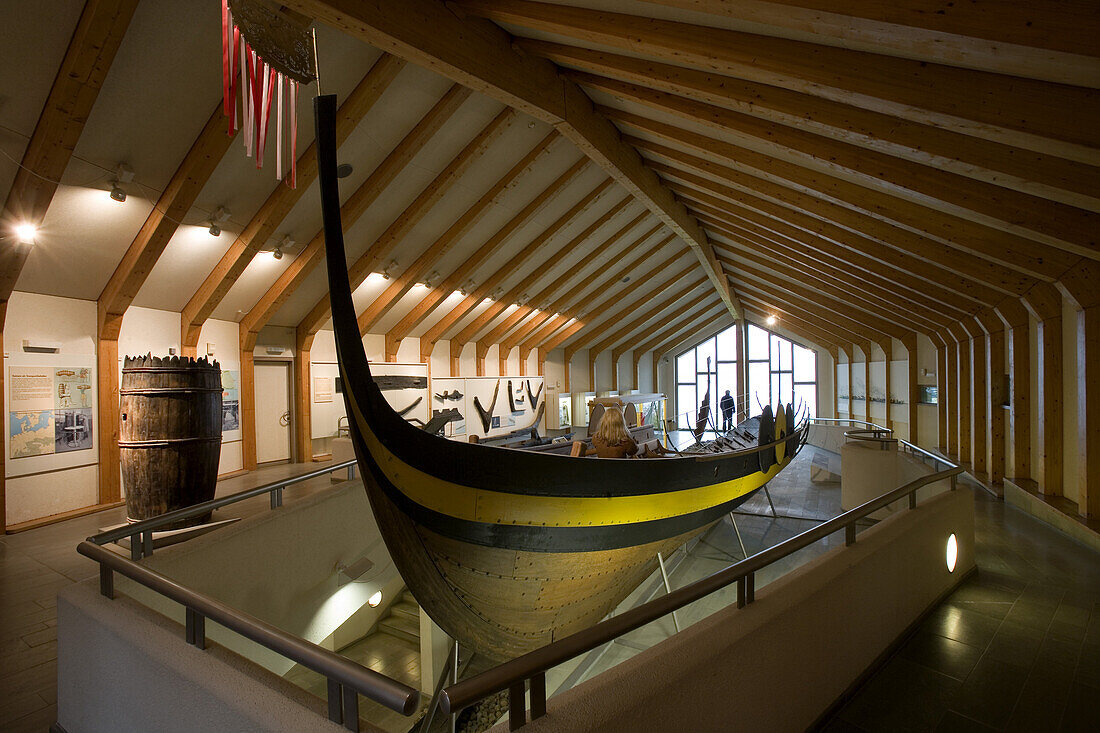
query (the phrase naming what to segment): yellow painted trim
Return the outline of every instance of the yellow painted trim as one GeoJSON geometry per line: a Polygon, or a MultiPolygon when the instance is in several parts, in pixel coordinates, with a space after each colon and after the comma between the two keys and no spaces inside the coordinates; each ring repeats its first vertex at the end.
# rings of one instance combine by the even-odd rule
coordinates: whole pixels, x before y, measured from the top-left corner
{"type": "Polygon", "coordinates": [[[494,524],[558,527],[613,526],[677,517],[722,504],[757,489],[776,475],[784,465],[777,464],[766,473],[759,471],[736,479],[707,486],[653,494],[611,497],[555,497],[522,495],[488,490],[452,483],[426,473],[400,460],[378,440],[361,416],[357,422],[368,449],[390,482],[415,503],[438,513],[462,520],[494,524]]]}

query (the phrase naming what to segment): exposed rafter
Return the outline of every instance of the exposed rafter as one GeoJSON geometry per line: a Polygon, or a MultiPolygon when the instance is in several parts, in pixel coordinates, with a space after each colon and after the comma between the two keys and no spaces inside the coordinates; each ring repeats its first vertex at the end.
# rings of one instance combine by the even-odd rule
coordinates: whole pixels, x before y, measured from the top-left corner
{"type": "Polygon", "coordinates": [[[68,164],[137,5],[137,0],[87,0],[82,11],[39,118],[31,135],[4,205],[0,236],[0,304],[5,304],[14,288],[32,245],[17,241],[10,230],[13,225],[26,222],[36,226],[41,223],[68,164]]]}
{"type": "Polygon", "coordinates": [[[508,34],[494,24],[474,18],[461,18],[436,0],[406,0],[400,3],[363,4],[347,0],[286,0],[286,5],[342,29],[371,44],[426,67],[550,123],[620,183],[692,248],[712,283],[736,318],[736,298],[721,273],[711,246],[702,229],[670,191],[663,187],[656,175],[645,166],[638,152],[623,142],[614,126],[594,109],[588,97],[575,84],[560,76],[554,63],[518,52],[508,34]]]}
{"type": "MultiPolygon", "coordinates": [[[[203,323],[208,319],[260,249],[275,233],[281,223],[317,177],[315,145],[311,144],[297,159],[297,187],[277,185],[184,307],[182,314],[182,345],[185,355],[194,355],[203,323]]],[[[337,111],[336,144],[342,144],[393,81],[406,62],[383,53],[337,111]]]]}

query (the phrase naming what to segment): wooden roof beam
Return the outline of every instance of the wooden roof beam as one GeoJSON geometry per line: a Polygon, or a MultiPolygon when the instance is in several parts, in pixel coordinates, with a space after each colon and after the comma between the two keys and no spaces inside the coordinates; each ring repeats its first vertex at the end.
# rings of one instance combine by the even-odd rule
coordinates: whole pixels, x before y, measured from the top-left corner
{"type": "Polygon", "coordinates": [[[1077,256],[1100,255],[1100,249],[1087,242],[1059,247],[1048,241],[1041,245],[1037,239],[993,228],[987,223],[978,223],[823,173],[819,173],[749,149],[641,116],[601,107],[616,122],[687,149],[690,153],[710,158],[756,177],[762,177],[818,198],[834,201],[846,208],[923,233],[927,237],[934,237],[953,247],[1022,272],[1045,273],[1051,280],[1077,256]]]}
{"type": "Polygon", "coordinates": [[[614,126],[594,109],[590,100],[575,84],[559,75],[557,67],[547,60],[521,53],[513,44],[511,36],[493,23],[461,16],[435,0],[407,0],[403,2],[366,4],[347,0],[284,0],[285,5],[339,28],[371,44],[419,64],[552,124],[623,186],[690,246],[731,313],[736,317],[736,297],[720,271],[705,233],[651,170],[647,170],[638,152],[623,142],[614,126]]]}
{"type": "Polygon", "coordinates": [[[835,334],[840,340],[858,344],[869,341],[878,341],[885,335],[862,323],[833,312],[826,312],[816,308],[814,303],[805,303],[787,295],[777,294],[778,290],[769,284],[762,284],[746,279],[734,278],[745,286],[761,306],[772,309],[780,316],[793,315],[815,324],[823,331],[835,334]]]}
{"type": "Polygon", "coordinates": [[[657,318],[670,308],[677,308],[676,312],[671,315],[681,312],[690,312],[695,311],[712,298],[713,292],[708,292],[699,293],[684,303],[684,298],[688,296],[691,291],[682,291],[678,297],[668,299],[656,305],[615,331],[589,347],[589,354],[598,354],[612,348],[612,362],[617,363],[626,347],[621,352],[617,347],[627,344],[629,339],[635,336],[639,329],[645,329],[653,319],[657,318]]]}
{"type": "Polygon", "coordinates": [[[773,288],[773,294],[777,292],[789,293],[789,298],[797,298],[849,320],[854,324],[860,324],[879,333],[900,339],[912,330],[897,325],[874,313],[863,311],[853,307],[843,296],[839,297],[812,290],[802,285],[795,280],[786,280],[782,277],[776,277],[772,272],[741,262],[735,263],[733,270],[741,277],[747,276],[773,288]]]}
{"type": "Polygon", "coordinates": [[[558,34],[589,46],[594,44],[632,52],[643,49],[647,57],[797,91],[915,121],[1069,158],[1095,162],[1100,143],[1100,112],[1096,112],[1095,90],[827,46],[686,23],[553,4],[507,0],[463,0],[457,4],[463,12],[533,30],[558,34]],[[1081,110],[1092,108],[1087,121],[1080,118],[1081,110]]]}
{"type": "MultiPolygon", "coordinates": [[[[567,272],[548,284],[529,300],[536,305],[522,305],[478,341],[478,350],[484,353],[491,343],[501,341],[502,347],[513,339],[520,338],[519,334],[526,334],[558,313],[566,311],[574,305],[574,300],[592,284],[598,282],[614,283],[616,276],[598,267],[564,294],[551,301],[540,312],[534,313],[537,307],[551,298],[575,276],[576,272],[567,272]],[[517,324],[531,314],[535,315],[518,329],[512,337],[503,341],[503,337],[517,324]]],[[[634,219],[600,242],[585,256],[586,260],[599,262],[637,225],[653,221],[648,211],[644,211],[634,219]]],[[[661,230],[663,224],[657,222],[641,234],[632,238],[620,252],[619,257],[629,256],[647,240],[661,230]]],[[[633,258],[632,262],[639,264],[660,251],[670,241],[666,239],[645,249],[640,256],[633,258]]],[[[597,228],[594,224],[577,236],[574,240],[587,240],[597,228]]],[[[617,269],[622,273],[629,267],[625,265],[617,269]]],[[[452,340],[453,345],[459,343],[458,338],[452,340]]],[[[578,268],[578,272],[584,268],[585,263],[578,268]]]]}
{"type": "MultiPolygon", "coordinates": [[[[579,176],[591,162],[587,159],[582,157],[530,201],[495,233],[484,242],[478,250],[469,257],[444,280],[440,288],[445,295],[451,293],[465,281],[485,259],[498,250],[513,234],[531,221],[556,196],[579,176]]],[[[360,331],[365,334],[365,321],[360,317],[360,331]]],[[[444,315],[444,320],[449,320],[453,312],[444,315]]]]}
{"type": "Polygon", "coordinates": [[[145,222],[122,258],[98,299],[99,334],[101,339],[117,340],[121,328],[123,315],[134,299],[179,226],[224,155],[235,136],[226,134],[227,122],[220,101],[150,212],[145,222]]]}
{"type": "Polygon", "coordinates": [[[933,13],[925,0],[899,0],[884,4],[875,0],[848,0],[842,5],[826,0],[772,0],[730,3],[723,0],[651,0],[656,3],[779,28],[800,35],[812,33],[816,42],[950,65],[1071,84],[1084,84],[1100,75],[1095,44],[1096,17],[1089,2],[1063,3],[1042,13],[1028,0],[1004,0],[989,8],[980,3],[952,3],[933,13]]]}
{"type": "MultiPolygon", "coordinates": [[[[422,190],[349,267],[349,282],[353,291],[362,285],[373,270],[382,268],[380,264],[398,244],[431,210],[502,135],[514,119],[514,112],[506,108],[480,130],[422,190]]],[[[308,348],[314,337],[331,315],[329,299],[326,292],[298,325],[298,340],[308,348]]],[[[464,100],[469,98],[471,91],[455,85],[448,93],[457,95],[464,100]]],[[[389,301],[377,297],[367,309],[374,313],[389,301]]]]}
{"type": "MultiPolygon", "coordinates": [[[[928,313],[941,314],[945,320],[962,317],[979,304],[940,286],[932,280],[914,276],[909,272],[917,263],[904,269],[896,265],[907,260],[907,256],[888,250],[887,262],[871,257],[859,250],[847,249],[825,238],[688,186],[678,187],[680,194],[708,229],[713,232],[716,228],[728,233],[750,234],[758,241],[767,241],[769,248],[821,272],[839,269],[862,281],[868,282],[928,313]]],[[[991,290],[993,299],[1002,294],[991,290]]],[[[853,234],[846,239],[857,240],[853,234]]]]}
{"type": "MultiPolygon", "coordinates": [[[[385,190],[424,146],[443,126],[465,98],[448,93],[430,110],[378,165],[356,191],[349,196],[340,208],[344,230],[349,230],[358,219],[385,190]]],[[[323,230],[319,230],[305,247],[240,322],[241,348],[246,351],[252,350],[259,332],[321,260],[324,244],[323,230]]]]}
{"type": "MultiPolygon", "coordinates": [[[[32,244],[18,241],[9,228],[25,222],[40,227],[73,153],[137,5],[137,0],[86,0],[37,122],[28,142],[4,204],[2,219],[4,231],[0,232],[0,306],[6,303],[14,289],[32,244]]],[[[0,310],[0,331],[5,321],[0,310]]]]}
{"type": "MultiPolygon", "coordinates": [[[[704,222],[711,234],[729,241],[729,252],[748,257],[761,266],[777,266],[793,277],[806,280],[816,288],[818,283],[829,286],[839,286],[846,296],[863,305],[864,309],[880,310],[916,324],[914,330],[937,330],[953,319],[940,312],[925,308],[906,298],[905,294],[881,285],[872,278],[866,278],[794,250],[779,246],[770,240],[755,236],[750,231],[709,225],[704,222]]],[[[723,240],[716,242],[720,260],[724,259],[723,240]]]]}
{"type": "MultiPolygon", "coordinates": [[[[797,127],[791,127],[682,97],[580,72],[569,73],[581,85],[710,130],[725,139],[735,138],[739,144],[775,156],[791,173],[776,173],[790,179],[809,177],[815,171],[919,205],[1084,256],[1087,252],[1100,250],[1095,233],[1100,226],[1100,214],[990,182],[858,146],[797,127]]],[[[1100,199],[1090,202],[1095,209],[1100,199]]],[[[1100,169],[1092,169],[1099,178],[1100,169]]]]}
{"type": "Polygon", "coordinates": [[[773,315],[784,320],[793,319],[815,329],[828,337],[836,344],[860,344],[868,342],[869,337],[864,330],[855,331],[849,330],[841,326],[817,313],[785,304],[761,291],[754,289],[746,294],[746,302],[770,316],[773,315]]]}
{"type": "MultiPolygon", "coordinates": [[[[297,159],[297,188],[278,184],[234,241],[185,306],[182,313],[182,345],[185,355],[196,348],[203,325],[220,303],[263,245],[274,235],[278,227],[317,177],[315,145],[311,144],[297,159]]],[[[337,111],[336,139],[338,145],[342,144],[393,81],[406,62],[383,53],[337,111]]]]}
{"type": "MultiPolygon", "coordinates": [[[[597,268],[544,310],[543,315],[556,314],[548,318],[533,319],[502,342],[508,348],[523,343],[520,349],[544,348],[548,350],[561,343],[567,336],[553,337],[552,346],[547,346],[545,342],[560,328],[568,326],[572,318],[583,327],[582,320],[615,302],[615,294],[605,297],[595,304],[579,305],[581,296],[594,283],[605,284],[605,291],[611,288],[613,284],[620,281],[625,274],[638,267],[650,257],[659,253],[667,243],[667,239],[660,242],[640,256],[620,263],[619,267],[613,270],[597,268]],[[538,326],[542,326],[534,335],[530,334],[538,326]]],[[[665,277],[669,269],[682,257],[682,253],[677,252],[651,268],[637,279],[643,283],[665,277]]],[[[691,270],[684,270],[681,277],[691,270]]],[[[645,239],[652,235],[647,233],[645,239]]]]}
{"type": "MultiPolygon", "coordinates": [[[[478,295],[484,288],[485,294],[492,293],[496,287],[528,260],[530,256],[578,215],[592,205],[613,186],[612,179],[606,178],[603,183],[599,184],[544,230],[513,258],[491,275],[476,290],[463,298],[461,303],[455,306],[452,310],[466,309],[465,314],[483,300],[484,295],[478,295]]],[[[386,287],[386,293],[379,297],[359,316],[360,328],[370,331],[377,323],[397,302],[396,298],[386,296],[390,289],[386,287]]],[[[404,296],[408,289],[403,282],[397,298],[404,296]]],[[[406,277],[411,265],[397,280],[406,277]]],[[[413,277],[421,276],[419,272],[413,277]]]]}
{"type": "MultiPolygon", "coordinates": [[[[431,267],[442,257],[490,211],[501,194],[514,187],[519,180],[530,171],[538,160],[548,153],[553,143],[559,139],[558,134],[553,131],[544,137],[499,179],[473,204],[403,272],[397,283],[382,294],[388,298],[400,297],[396,288],[403,288],[401,295],[408,291],[419,277],[429,272],[431,267]]],[[[437,308],[453,290],[463,284],[459,283],[449,291],[444,291],[442,285],[427,292],[418,304],[386,333],[386,354],[396,357],[397,349],[402,339],[437,308]]]]}
{"type": "MultiPolygon", "coordinates": [[[[620,308],[598,322],[580,320],[551,339],[546,345],[549,349],[566,341],[571,341],[564,349],[567,356],[585,348],[596,339],[635,313],[640,304],[637,300],[620,308]]],[[[645,295],[650,299],[666,294],[671,289],[693,274],[689,268],[675,275],[656,290],[645,295]]],[[[702,280],[690,279],[687,284],[663,301],[667,307],[700,285],[702,280]]],[[[593,313],[601,313],[614,302],[619,303],[619,299],[612,301],[606,299],[583,314],[587,316],[593,313]]]]}
{"type": "Polygon", "coordinates": [[[550,59],[560,65],[714,105],[773,122],[802,129],[979,180],[994,182],[1012,189],[1094,211],[1100,202],[1097,196],[1099,168],[1081,162],[1008,145],[773,86],[750,82],[706,71],[544,41],[524,39],[519,42],[524,51],[550,59]]]}
{"type": "Polygon", "coordinates": [[[663,343],[675,339],[679,339],[686,330],[697,325],[700,320],[705,319],[713,315],[714,304],[699,307],[694,313],[686,311],[676,314],[652,333],[646,341],[637,344],[631,349],[634,365],[638,362],[641,356],[653,350],[663,343]]]}
{"type": "Polygon", "coordinates": [[[657,144],[639,140],[637,144],[650,155],[660,159],[653,166],[664,176],[675,176],[726,200],[742,204],[771,218],[794,225],[844,246],[851,240],[866,244],[865,253],[871,254],[886,247],[957,272],[966,277],[956,277],[957,293],[974,293],[970,297],[980,302],[997,301],[1006,293],[1017,294],[1028,290],[1037,281],[1034,276],[955,249],[948,244],[864,213],[852,210],[835,202],[735,170],[702,157],[685,153],[657,144]],[[685,168],[698,174],[690,178],[683,177],[685,168]]]}
{"type": "Polygon", "coordinates": [[[731,247],[729,258],[719,255],[719,261],[729,264],[734,271],[741,267],[743,262],[747,262],[754,266],[766,269],[791,282],[804,284],[815,291],[851,303],[854,308],[866,313],[878,315],[888,322],[907,331],[924,332],[938,330],[943,324],[925,322],[915,318],[913,314],[894,307],[889,302],[883,303],[868,302],[860,286],[838,287],[835,280],[831,281],[813,276],[789,266],[770,255],[762,254],[761,250],[743,246],[747,239],[739,236],[731,247]]]}

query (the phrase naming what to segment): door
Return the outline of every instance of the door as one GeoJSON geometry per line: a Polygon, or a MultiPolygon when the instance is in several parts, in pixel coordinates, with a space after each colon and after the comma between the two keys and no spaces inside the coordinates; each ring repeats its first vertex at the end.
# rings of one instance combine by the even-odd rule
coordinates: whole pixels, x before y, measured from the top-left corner
{"type": "Polygon", "coordinates": [[[289,461],[291,456],[291,398],[289,386],[289,362],[262,362],[256,361],[254,367],[257,462],[262,463],[281,461],[289,461]]]}

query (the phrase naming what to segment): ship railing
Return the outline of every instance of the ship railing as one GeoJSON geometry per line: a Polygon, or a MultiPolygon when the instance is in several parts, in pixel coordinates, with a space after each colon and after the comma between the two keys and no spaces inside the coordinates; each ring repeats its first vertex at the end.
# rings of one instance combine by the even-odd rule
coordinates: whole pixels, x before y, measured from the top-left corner
{"type": "Polygon", "coordinates": [[[526,696],[530,694],[530,721],[546,714],[546,671],[623,636],[728,586],[736,584],[736,606],[740,609],[754,602],[756,573],[785,558],[838,532],[844,532],[846,547],[856,543],[857,522],[907,496],[909,510],[917,507],[917,491],[926,486],[949,478],[952,492],[957,488],[956,478],[963,470],[960,466],[903,441],[898,444],[908,446],[918,453],[948,467],[916,479],[789,539],[733,564],[718,572],[540,648],[447,687],[439,695],[438,702],[444,714],[453,714],[494,694],[507,690],[509,699],[509,728],[516,731],[528,722],[526,696]]]}
{"type": "Polygon", "coordinates": [[[138,562],[142,557],[152,555],[155,531],[178,521],[203,516],[216,509],[265,494],[269,495],[271,510],[282,506],[284,488],[337,471],[354,468],[356,460],[349,460],[134,523],[89,537],[78,545],[77,552],[99,563],[100,593],[111,599],[115,597],[114,572],[184,606],[186,642],[200,649],[206,648],[205,622],[209,620],[327,678],[328,718],[350,730],[359,730],[359,694],[405,716],[412,716],[420,706],[420,691],[357,663],[337,653],[282,630],[258,618],[181,584],[138,562]],[[103,546],[129,537],[131,554],[129,558],[103,546]]]}

